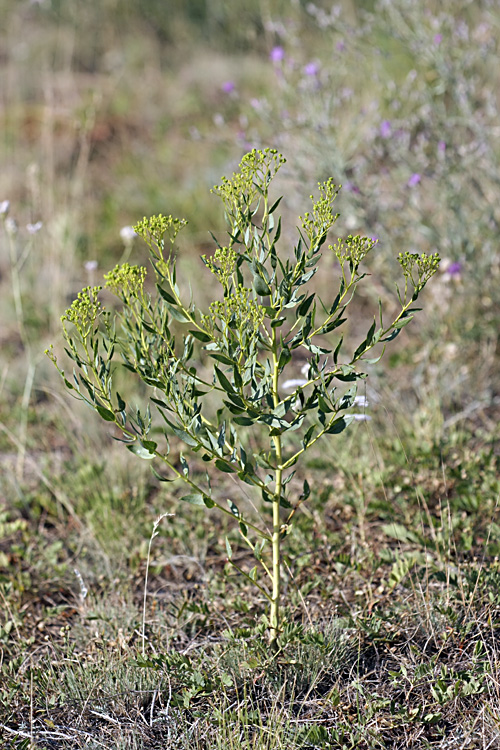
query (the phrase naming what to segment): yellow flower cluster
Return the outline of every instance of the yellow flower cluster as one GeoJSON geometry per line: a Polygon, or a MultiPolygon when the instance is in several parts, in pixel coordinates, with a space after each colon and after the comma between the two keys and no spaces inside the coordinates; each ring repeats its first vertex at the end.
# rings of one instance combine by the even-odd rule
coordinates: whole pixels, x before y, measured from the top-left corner
{"type": "Polygon", "coordinates": [[[132,298],[137,298],[142,295],[144,282],[147,272],[146,268],[126,263],[122,265],[118,265],[110,272],[104,276],[106,283],[106,289],[108,289],[127,303],[132,298]]]}
{"type": "Polygon", "coordinates": [[[334,246],[329,245],[329,249],[334,251],[342,266],[346,261],[351,263],[357,268],[363,259],[374,246],[377,240],[365,237],[348,235],[345,242],[339,238],[334,246]]]}
{"type": "Polygon", "coordinates": [[[203,325],[213,334],[216,329],[220,329],[219,322],[241,334],[245,331],[255,334],[264,320],[265,311],[263,307],[256,302],[250,289],[239,284],[230,296],[224,297],[223,301],[214,301],[209,308],[209,315],[203,317],[203,325]]]}
{"type": "Polygon", "coordinates": [[[244,156],[239,166],[239,171],[230,178],[222,177],[221,184],[213,188],[212,192],[220,196],[230,216],[238,212],[244,203],[249,208],[261,194],[256,185],[261,184],[267,186],[286,160],[276,149],[267,148],[263,150],[254,149],[244,156]]]}
{"type": "Polygon", "coordinates": [[[174,218],[171,215],[167,216],[160,214],[148,218],[145,217],[133,227],[134,231],[145,240],[149,247],[153,249],[152,245],[155,243],[161,255],[164,247],[164,236],[167,235],[172,245],[180,230],[187,224],[187,220],[174,218]]]}
{"type": "Polygon", "coordinates": [[[218,279],[226,291],[228,289],[229,281],[231,276],[235,270],[237,254],[233,248],[223,247],[218,247],[211,258],[203,254],[202,259],[207,267],[218,279]]]}
{"type": "Polygon", "coordinates": [[[405,277],[409,279],[415,287],[421,287],[426,284],[429,279],[435,274],[438,269],[440,261],[440,257],[438,253],[427,255],[426,253],[419,255],[415,253],[406,252],[398,255],[398,260],[403,270],[405,277]],[[416,269],[418,278],[417,279],[414,275],[416,269]]]}
{"type": "Polygon", "coordinates": [[[63,324],[67,321],[75,325],[82,338],[88,336],[92,329],[97,318],[103,309],[101,304],[97,298],[102,286],[90,287],[84,287],[70,306],[61,317],[63,324]]]}
{"type": "Polygon", "coordinates": [[[300,217],[303,229],[312,243],[315,237],[324,235],[333,225],[338,217],[338,214],[334,214],[332,208],[333,203],[339,191],[340,187],[335,185],[332,178],[323,183],[318,183],[320,197],[315,203],[313,195],[309,196],[313,203],[313,208],[312,213],[306,212],[303,217],[300,217]]]}

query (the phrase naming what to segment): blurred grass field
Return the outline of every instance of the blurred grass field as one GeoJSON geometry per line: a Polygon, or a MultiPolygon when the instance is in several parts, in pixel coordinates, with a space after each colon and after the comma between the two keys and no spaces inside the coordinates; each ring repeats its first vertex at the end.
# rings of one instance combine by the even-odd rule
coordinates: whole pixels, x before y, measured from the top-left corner
{"type": "MultiPolygon", "coordinates": [[[[55,0],[0,0],[0,213],[0,735],[6,748],[362,748],[500,748],[499,635],[500,478],[499,473],[500,176],[498,43],[500,11],[495,1],[344,0],[336,5],[279,0],[238,4],[223,0],[103,0],[99,3],[55,0]],[[122,260],[144,263],[147,248],[120,231],[145,216],[161,212],[189,220],[179,246],[179,279],[208,303],[210,291],[199,256],[215,247],[209,232],[222,235],[225,220],[210,187],[232,171],[249,148],[270,145],[288,158],[278,188],[284,195],[283,253],[318,181],[332,177],[343,186],[336,204],[338,236],[359,233],[379,237],[364,295],[358,299],[348,333],[354,342],[380,300],[389,313],[394,302],[395,258],[400,251],[441,253],[442,269],[423,294],[423,310],[385,358],[371,368],[366,387],[371,419],[314,451],[296,481],[308,480],[313,495],[297,519],[286,562],[287,623],[279,659],[270,658],[261,635],[263,604],[243,579],[225,571],[225,538],[232,528],[215,515],[184,506],[110,436],[91,411],[69,397],[43,352],[51,342],[63,358],[60,316],[84,285],[101,283],[102,275],[122,260]],[[148,547],[155,519],[168,511],[153,542],[147,600],[147,660],[141,656],[142,600],[148,547]]],[[[325,275],[316,282],[326,300],[332,281],[325,275]]],[[[227,496],[238,489],[225,477],[227,496]]]]}

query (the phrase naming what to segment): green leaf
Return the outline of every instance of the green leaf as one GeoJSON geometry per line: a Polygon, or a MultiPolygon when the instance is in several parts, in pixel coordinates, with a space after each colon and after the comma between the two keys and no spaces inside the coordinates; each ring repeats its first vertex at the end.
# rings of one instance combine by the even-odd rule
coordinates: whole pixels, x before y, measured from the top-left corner
{"type": "Polygon", "coordinates": [[[227,554],[229,560],[231,560],[232,556],[232,550],[231,546],[227,537],[226,537],[225,541],[227,554]]]}
{"type": "Polygon", "coordinates": [[[151,466],[151,470],[154,476],[161,482],[171,482],[175,481],[175,478],[173,478],[165,477],[161,475],[155,470],[154,466],[151,466]]]}
{"type": "Polygon", "coordinates": [[[311,440],[316,427],[315,425],[311,425],[306,432],[303,439],[302,444],[305,450],[307,447],[311,440]]]}
{"type": "Polygon", "coordinates": [[[342,417],[335,420],[332,424],[329,429],[325,431],[325,434],[338,434],[345,430],[348,425],[353,421],[354,417],[353,415],[347,415],[349,416],[342,417]]]}
{"type": "Polygon", "coordinates": [[[248,484],[252,486],[257,486],[261,483],[258,477],[252,470],[246,470],[238,473],[238,478],[248,484]]]}
{"type": "Polygon", "coordinates": [[[260,296],[267,296],[271,294],[271,290],[269,286],[265,280],[259,275],[255,273],[253,280],[253,287],[256,293],[260,296]]]}
{"type": "Polygon", "coordinates": [[[183,475],[186,477],[190,476],[189,475],[189,467],[188,463],[182,453],[181,453],[179,457],[179,461],[181,465],[183,475]]]}
{"type": "Polygon", "coordinates": [[[225,391],[231,395],[234,391],[234,387],[223,372],[216,366],[214,366],[214,369],[220,384],[225,391]]]}
{"type": "Polygon", "coordinates": [[[115,422],[115,415],[113,412],[98,404],[95,404],[94,407],[101,417],[106,421],[111,422],[115,422]]]}
{"type": "Polygon", "coordinates": [[[381,339],[381,342],[386,343],[384,342],[389,342],[393,340],[399,335],[400,331],[400,329],[396,329],[390,332],[385,338],[381,339]]]}
{"type": "Polygon", "coordinates": [[[190,330],[189,333],[195,338],[200,341],[205,343],[211,341],[212,337],[208,334],[204,332],[197,330],[190,330]]]}
{"type": "Polygon", "coordinates": [[[318,333],[323,335],[329,333],[344,323],[347,319],[340,316],[338,317],[321,328],[318,333]]]}
{"type": "Polygon", "coordinates": [[[206,496],[203,496],[203,502],[206,508],[210,509],[214,507],[215,507],[215,502],[210,498],[206,496]]]}
{"type": "MultiPolygon", "coordinates": [[[[153,452],[143,445],[139,443],[135,443],[131,445],[127,445],[127,449],[135,455],[143,459],[147,460],[151,460],[155,458],[154,448],[153,452]]],[[[156,447],[156,442],[151,444],[156,447]]],[[[143,441],[147,443],[151,443],[151,441],[143,441]]]]}
{"type": "Polygon", "coordinates": [[[249,578],[254,581],[256,581],[257,577],[257,566],[254,566],[249,572],[249,578]]]}
{"type": "Polygon", "coordinates": [[[220,353],[216,352],[209,351],[208,353],[212,358],[217,360],[224,364],[234,366],[235,362],[231,359],[225,355],[220,353]]]}
{"type": "Polygon", "coordinates": [[[261,488],[261,493],[263,501],[267,503],[272,503],[273,501],[273,495],[263,488],[261,488]]]}
{"type": "Polygon", "coordinates": [[[278,369],[281,371],[291,359],[292,357],[290,350],[286,347],[285,347],[281,350],[278,363],[278,369]]]}
{"type": "Polygon", "coordinates": [[[172,305],[176,305],[177,304],[175,298],[163,289],[160,285],[156,285],[156,287],[161,297],[168,303],[172,305]]]}
{"type": "Polygon", "coordinates": [[[326,401],[324,397],[319,393],[318,394],[318,405],[322,412],[326,413],[330,413],[334,410],[333,409],[326,401]]]}
{"type": "Polygon", "coordinates": [[[310,495],[311,490],[307,480],[304,480],[303,485],[303,491],[300,497],[301,500],[304,501],[308,499],[310,495]]]}
{"type": "Polygon", "coordinates": [[[189,317],[183,312],[181,308],[170,305],[167,302],[167,307],[171,316],[179,322],[185,322],[189,320],[189,317]]]}
{"type": "Polygon", "coordinates": [[[301,317],[306,315],[315,297],[315,293],[312,293],[310,296],[303,300],[303,301],[299,306],[297,310],[297,317],[301,317]]]}
{"type": "Polygon", "coordinates": [[[274,212],[279,205],[283,197],[284,196],[280,196],[272,205],[270,209],[269,207],[268,214],[270,215],[274,212]]]}
{"type": "Polygon", "coordinates": [[[238,425],[244,426],[248,426],[252,425],[255,421],[256,420],[246,416],[236,416],[232,421],[238,425]]]}
{"type": "Polygon", "coordinates": [[[404,327],[413,319],[413,315],[401,319],[392,325],[393,329],[398,330],[404,327]]]}
{"type": "Polygon", "coordinates": [[[209,498],[205,498],[201,493],[191,493],[181,497],[180,500],[195,505],[200,506],[209,507],[206,502],[209,498]]]}
{"type": "Polygon", "coordinates": [[[191,447],[195,447],[199,444],[195,439],[184,430],[177,427],[171,425],[171,428],[175,435],[188,445],[191,447]]]}
{"type": "Polygon", "coordinates": [[[233,403],[224,399],[223,398],[223,402],[230,412],[235,415],[240,415],[246,411],[245,406],[241,407],[237,406],[233,403]]]}
{"type": "Polygon", "coordinates": [[[169,405],[164,401],[151,396],[151,401],[152,401],[158,406],[162,408],[167,409],[169,408],[169,405]]]}
{"type": "Polygon", "coordinates": [[[237,518],[241,517],[240,516],[239,510],[233,501],[229,499],[227,499],[227,503],[230,510],[233,515],[237,518]]]}
{"type": "Polygon", "coordinates": [[[242,535],[242,536],[246,538],[248,534],[248,530],[246,525],[245,525],[243,521],[239,521],[239,528],[242,535]]]}
{"type": "Polygon", "coordinates": [[[222,460],[223,459],[217,459],[215,462],[215,466],[221,471],[225,472],[226,473],[236,473],[237,469],[227,462],[222,460]]]}

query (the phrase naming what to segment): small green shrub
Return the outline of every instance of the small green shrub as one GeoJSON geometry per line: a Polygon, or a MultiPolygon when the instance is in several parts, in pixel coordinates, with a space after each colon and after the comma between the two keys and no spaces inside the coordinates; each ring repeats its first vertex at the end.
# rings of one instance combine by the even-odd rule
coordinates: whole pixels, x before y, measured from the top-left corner
{"type": "Polygon", "coordinates": [[[338,292],[324,303],[310,287],[322,257],[321,251],[337,218],[332,207],[339,189],[330,180],[319,185],[319,197],[301,219],[298,242],[290,254],[279,247],[281,220],[275,216],[281,199],[272,200],[269,191],[271,181],[285,160],[275,149],[247,153],[240,165],[240,171],[213,189],[224,205],[229,226],[227,246],[218,243],[213,256],[201,258],[221,292],[203,314],[192,301],[184,302],[177,281],[173,244],[185,221],[159,215],[139,222],[134,230],[145,239],[150,251],[156,294],[146,291],[147,268],[122,264],[105,276],[106,286],[124,305],[119,313],[106,312],[99,300],[100,287],[86,287],[62,317],[67,354],[77,365],[72,383],[66,378],[51,350],[47,351],[70,390],[121,431],[126,447],[138,457],[162,463],[167,476],[152,468],[159,481],[182,480],[189,491],[180,499],[204,508],[216,508],[234,518],[244,543],[252,550],[257,564],[247,571],[235,562],[230,542],[226,539],[228,562],[259,589],[271,608],[268,621],[271,643],[275,647],[280,631],[281,544],[290,532],[294,515],[311,493],[306,480],[298,497],[289,487],[299,461],[314,444],[326,435],[340,435],[358,416],[352,413],[363,365],[379,360],[387,344],[410,322],[417,308],[411,307],[440,263],[437,255],[399,254],[405,286],[397,290],[401,310],[388,326],[383,323],[382,310],[354,351],[345,355],[339,328],[345,323],[347,308],[365,274],[359,271],[362,260],[375,245],[377,240],[353,235],[328,246],[341,265],[338,292]],[[271,523],[243,509],[243,497],[223,503],[209,466],[250,486],[272,510],[271,523]],[[117,356],[125,368],[148,387],[149,401],[146,409],[130,409],[112,385],[117,356]],[[306,376],[300,380],[288,378],[290,362],[298,350],[307,357],[306,376]],[[173,436],[184,445],[178,459],[169,452],[173,436]],[[160,442],[153,410],[164,422],[160,442]],[[378,344],[383,346],[375,359],[366,357],[378,344]],[[195,457],[202,458],[196,468],[192,462],[195,457]]]}

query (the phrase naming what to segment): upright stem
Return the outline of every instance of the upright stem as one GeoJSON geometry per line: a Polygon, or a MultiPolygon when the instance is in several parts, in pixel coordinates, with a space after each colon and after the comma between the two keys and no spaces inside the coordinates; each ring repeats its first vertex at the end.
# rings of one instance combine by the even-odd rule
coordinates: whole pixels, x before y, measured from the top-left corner
{"type": "MultiPolygon", "coordinates": [[[[280,502],[282,487],[282,450],[281,435],[275,435],[273,439],[275,450],[277,467],[275,477],[275,490],[273,498],[273,523],[272,546],[272,593],[270,615],[270,642],[272,650],[276,650],[280,627],[280,615],[279,611],[280,599],[281,571],[280,542],[281,533],[280,502]]],[[[273,328],[273,398],[275,407],[279,405],[278,382],[278,364],[276,328],[273,328]]]]}

